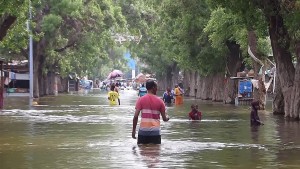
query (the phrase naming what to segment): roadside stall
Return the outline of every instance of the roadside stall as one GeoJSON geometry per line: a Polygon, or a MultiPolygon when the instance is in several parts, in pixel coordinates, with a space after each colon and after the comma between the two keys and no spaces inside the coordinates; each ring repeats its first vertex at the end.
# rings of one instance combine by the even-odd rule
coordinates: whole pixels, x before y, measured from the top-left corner
{"type": "Polygon", "coordinates": [[[235,80],[239,81],[238,82],[237,90],[237,94],[235,100],[235,104],[236,106],[241,105],[250,105],[253,100],[253,86],[251,80],[252,78],[253,80],[253,76],[247,76],[249,75],[242,76],[238,74],[238,76],[236,77],[230,77],[230,79],[235,80]]]}

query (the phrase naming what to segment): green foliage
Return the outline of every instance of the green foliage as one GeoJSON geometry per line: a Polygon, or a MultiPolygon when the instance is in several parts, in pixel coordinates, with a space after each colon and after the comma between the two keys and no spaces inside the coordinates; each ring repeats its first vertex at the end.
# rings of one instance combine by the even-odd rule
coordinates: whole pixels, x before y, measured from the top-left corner
{"type": "MultiPolygon", "coordinates": [[[[258,52],[266,56],[271,53],[267,27],[263,13],[256,6],[257,1],[229,0],[166,0],[162,1],[158,0],[80,0],[33,0],[33,20],[30,24],[33,30],[35,45],[39,45],[43,61],[42,65],[44,73],[51,71],[59,71],[62,75],[66,75],[70,72],[75,72],[80,75],[88,74],[105,78],[112,69],[128,70],[123,55],[127,47],[134,57],[144,64],[147,70],[157,74],[164,75],[173,65],[177,65],[182,69],[190,69],[197,70],[200,74],[205,75],[224,71],[228,51],[226,41],[234,41],[241,46],[244,56],[247,56],[247,32],[254,29],[258,37],[258,52]],[[142,40],[138,43],[127,42],[121,47],[117,45],[111,37],[117,33],[128,35],[141,36],[142,40]]],[[[28,39],[28,34],[25,23],[28,16],[28,1],[11,0],[2,2],[0,8],[1,14],[11,13],[17,15],[18,19],[15,25],[9,32],[7,36],[0,44],[0,53],[13,57],[17,55],[27,57],[28,39]]],[[[294,6],[285,12],[285,21],[294,40],[300,38],[299,23],[293,21],[299,19],[299,1],[297,0],[294,6]]]]}
{"type": "Polygon", "coordinates": [[[212,14],[208,23],[205,28],[205,32],[209,34],[209,38],[214,48],[221,50],[226,51],[226,41],[233,41],[240,45],[244,59],[245,63],[251,65],[252,61],[248,57],[248,31],[255,30],[258,39],[257,44],[257,52],[262,56],[267,56],[271,54],[271,47],[268,36],[266,22],[264,21],[262,12],[256,8],[252,8],[251,4],[243,1],[239,1],[236,3],[232,3],[234,2],[229,0],[221,1],[216,1],[210,2],[215,8],[212,14]],[[242,12],[241,9],[248,9],[242,12]]]}
{"type": "Polygon", "coordinates": [[[12,26],[9,30],[7,34],[4,38],[0,43],[0,52],[4,58],[10,59],[17,56],[16,53],[18,53],[22,51],[20,50],[24,48],[27,46],[28,40],[27,38],[25,41],[25,37],[28,37],[28,33],[26,27],[26,23],[28,15],[26,15],[28,11],[28,1],[18,0],[13,0],[9,1],[3,0],[0,3],[0,20],[1,20],[5,18],[5,16],[9,15],[16,16],[17,20],[12,26]]]}
{"type": "MultiPolygon", "coordinates": [[[[111,69],[116,68],[125,70],[126,61],[124,61],[122,51],[115,55],[115,61],[109,59],[108,49],[114,48],[115,44],[111,36],[114,32],[126,31],[126,22],[125,18],[122,14],[122,9],[118,4],[110,0],[91,0],[87,1],[83,0],[50,0],[48,1],[32,0],[33,11],[33,21],[30,26],[33,28],[34,44],[40,46],[39,53],[43,58],[41,64],[44,73],[51,71],[58,71],[62,75],[67,75],[71,72],[75,72],[80,75],[87,75],[94,76],[95,70],[100,70],[102,65],[112,65],[111,69]]],[[[0,52],[14,58],[16,55],[20,56],[27,57],[28,39],[28,34],[25,23],[28,18],[28,1],[25,3],[16,0],[12,3],[7,3],[8,1],[3,2],[6,8],[0,8],[4,12],[13,12],[17,13],[13,8],[16,4],[20,2],[23,14],[19,14],[16,26],[12,29],[4,40],[0,44],[1,49],[0,52]]]]}
{"type": "Polygon", "coordinates": [[[134,21],[134,25],[129,22],[129,27],[138,30],[142,29],[141,32],[143,36],[141,43],[135,46],[131,45],[131,50],[136,53],[140,60],[147,64],[148,70],[152,70],[152,73],[161,74],[165,73],[176,63],[181,69],[194,69],[204,75],[221,71],[224,69],[219,66],[216,66],[224,63],[224,54],[212,48],[208,40],[207,34],[203,32],[204,27],[207,23],[210,16],[210,11],[205,1],[200,1],[194,0],[186,1],[176,0],[177,1],[168,0],[164,1],[136,1],[132,3],[126,4],[123,10],[124,15],[132,21],[134,21]]]}
{"type": "Polygon", "coordinates": [[[42,27],[42,31],[46,33],[51,32],[49,33],[53,32],[58,29],[61,25],[62,21],[62,17],[58,15],[52,14],[48,14],[50,15],[45,16],[43,19],[41,27],[42,27]]]}

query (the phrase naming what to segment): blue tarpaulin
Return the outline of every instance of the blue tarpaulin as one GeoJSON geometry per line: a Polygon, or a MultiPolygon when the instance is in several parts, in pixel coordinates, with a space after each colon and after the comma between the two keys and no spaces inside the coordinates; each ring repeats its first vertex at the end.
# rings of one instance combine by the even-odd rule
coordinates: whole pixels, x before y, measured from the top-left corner
{"type": "Polygon", "coordinates": [[[245,97],[250,97],[250,93],[252,93],[252,84],[250,80],[243,80],[239,81],[239,94],[243,95],[245,97]]]}

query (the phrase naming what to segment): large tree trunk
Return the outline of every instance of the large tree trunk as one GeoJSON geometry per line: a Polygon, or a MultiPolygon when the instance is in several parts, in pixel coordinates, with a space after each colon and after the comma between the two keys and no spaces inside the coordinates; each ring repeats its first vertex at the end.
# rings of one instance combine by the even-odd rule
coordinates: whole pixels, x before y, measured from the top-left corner
{"type": "Polygon", "coordinates": [[[40,50],[40,46],[38,42],[35,43],[35,44],[33,60],[33,96],[34,98],[38,98],[39,96],[39,75],[40,71],[39,73],[40,67],[39,69],[40,65],[40,56],[41,58],[40,53],[41,53],[40,50]]]}
{"type": "Polygon", "coordinates": [[[293,83],[292,95],[291,100],[292,98],[292,105],[291,103],[292,109],[292,117],[293,117],[299,120],[300,108],[300,43],[299,41],[296,45],[296,52],[297,62],[295,68],[294,85],[293,83]]]}
{"type": "Polygon", "coordinates": [[[215,101],[222,102],[224,97],[224,75],[223,73],[220,73],[213,75],[213,82],[212,97],[212,101],[215,101]]]}
{"type": "Polygon", "coordinates": [[[45,95],[49,95],[49,79],[47,74],[45,75],[44,73],[43,77],[44,81],[44,91],[45,95]]]}
{"type": "Polygon", "coordinates": [[[186,88],[185,91],[184,95],[187,96],[191,96],[191,82],[190,84],[191,78],[191,70],[184,70],[184,76],[183,74],[184,79],[183,80],[183,84],[185,87],[186,88]]]}
{"type": "Polygon", "coordinates": [[[197,89],[196,97],[201,99],[204,100],[210,100],[212,99],[211,95],[213,87],[213,79],[209,76],[200,76],[198,73],[197,86],[199,86],[199,89],[197,89]]]}
{"type": "Polygon", "coordinates": [[[289,51],[290,43],[290,39],[286,28],[285,28],[283,19],[279,12],[277,7],[280,6],[279,2],[270,1],[268,5],[270,5],[274,7],[273,15],[269,16],[269,31],[273,52],[276,64],[276,71],[279,78],[281,88],[284,98],[284,106],[285,116],[288,117],[298,119],[299,117],[298,112],[300,112],[299,107],[293,105],[293,98],[299,94],[300,90],[293,89],[295,74],[295,70],[294,66],[292,62],[292,57],[289,51]]]}
{"type": "Polygon", "coordinates": [[[61,93],[68,92],[68,78],[63,78],[59,76],[58,79],[58,92],[61,93]]]}
{"type": "Polygon", "coordinates": [[[161,90],[166,90],[166,88],[170,88],[170,89],[174,88],[174,85],[179,83],[179,69],[176,63],[174,63],[166,70],[168,71],[163,73],[165,74],[158,75],[157,79],[158,81],[158,89],[161,90]]]}
{"type": "Polygon", "coordinates": [[[42,96],[46,95],[45,92],[45,82],[44,77],[41,73],[39,76],[40,76],[39,81],[39,95],[42,96]]]}
{"type": "Polygon", "coordinates": [[[225,81],[224,79],[225,84],[224,99],[224,103],[234,104],[235,98],[237,94],[237,85],[238,85],[237,81],[233,80],[230,79],[231,76],[236,76],[242,64],[242,60],[241,56],[240,45],[239,45],[234,41],[227,41],[226,44],[229,51],[230,52],[227,58],[227,62],[226,69],[227,71],[225,81]]]}
{"type": "Polygon", "coordinates": [[[58,91],[57,84],[58,86],[58,82],[57,78],[58,78],[54,72],[53,71],[49,71],[48,74],[48,85],[49,95],[57,95],[58,91]]]}
{"type": "MultiPolygon", "coordinates": [[[[201,76],[197,73],[196,72],[194,76],[195,78],[195,92],[196,98],[199,98],[203,100],[222,101],[223,101],[224,95],[223,97],[224,91],[224,74],[222,73],[211,75],[205,76],[201,76]]],[[[191,80],[192,83],[190,84],[194,84],[193,80],[191,80]]]]}
{"type": "MultiPolygon", "coordinates": [[[[252,57],[252,61],[254,69],[254,79],[258,80],[258,89],[254,88],[253,99],[259,101],[260,105],[260,109],[264,110],[265,109],[266,99],[266,93],[267,95],[266,89],[264,84],[265,80],[265,76],[264,73],[265,67],[263,67],[262,66],[260,62],[253,58],[252,57]],[[262,67],[262,74],[258,74],[261,68],[262,67]]],[[[257,40],[256,33],[252,30],[253,31],[248,31],[248,43],[251,50],[254,56],[261,61],[262,60],[262,56],[258,54],[257,49],[257,40]]]]}
{"type": "Polygon", "coordinates": [[[284,98],[282,93],[280,84],[279,77],[275,75],[275,80],[276,84],[274,92],[273,105],[272,103],[273,114],[278,115],[284,115],[284,98]]]}
{"type": "Polygon", "coordinates": [[[189,92],[189,96],[194,97],[196,97],[197,91],[198,91],[200,90],[197,84],[197,75],[198,75],[196,71],[192,70],[190,72],[189,87],[188,87],[190,91],[189,92]]]}

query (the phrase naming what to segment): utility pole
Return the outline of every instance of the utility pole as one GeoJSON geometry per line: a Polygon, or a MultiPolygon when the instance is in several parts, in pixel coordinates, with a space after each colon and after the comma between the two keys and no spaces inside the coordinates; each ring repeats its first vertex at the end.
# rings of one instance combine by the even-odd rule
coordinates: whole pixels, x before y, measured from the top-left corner
{"type": "Polygon", "coordinates": [[[29,105],[32,106],[33,104],[33,49],[32,32],[30,26],[30,25],[32,18],[32,13],[31,0],[29,0],[29,19],[27,23],[27,27],[29,34],[29,82],[30,90],[29,101],[29,105]]]}

